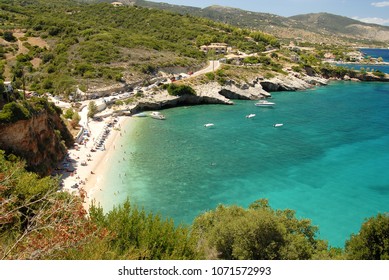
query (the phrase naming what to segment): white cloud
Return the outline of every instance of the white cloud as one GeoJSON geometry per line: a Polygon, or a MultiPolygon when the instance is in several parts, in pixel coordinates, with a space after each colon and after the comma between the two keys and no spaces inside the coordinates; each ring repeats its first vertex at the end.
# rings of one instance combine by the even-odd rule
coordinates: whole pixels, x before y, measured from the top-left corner
{"type": "Polygon", "coordinates": [[[375,2],[371,3],[371,5],[377,7],[382,8],[380,7],[385,7],[389,6],[389,1],[385,1],[381,2],[375,2]]]}
{"type": "Polygon", "coordinates": [[[358,17],[354,17],[352,18],[363,22],[376,24],[383,25],[389,25],[389,19],[385,19],[381,18],[373,17],[362,18],[358,17]]]}

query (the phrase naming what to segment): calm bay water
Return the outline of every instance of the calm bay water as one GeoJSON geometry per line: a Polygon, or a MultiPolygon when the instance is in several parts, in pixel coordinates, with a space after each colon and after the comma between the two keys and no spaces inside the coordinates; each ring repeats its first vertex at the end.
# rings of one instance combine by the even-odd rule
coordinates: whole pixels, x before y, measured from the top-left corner
{"type": "MultiPolygon", "coordinates": [[[[363,68],[368,71],[378,70],[382,72],[387,73],[389,74],[389,65],[385,64],[384,65],[374,64],[369,65],[363,64],[364,65],[356,64],[337,64],[340,66],[351,68],[357,70],[361,70],[359,69],[363,68]]],[[[382,58],[384,62],[389,63],[389,49],[361,49],[361,50],[366,56],[370,56],[374,58],[378,58],[380,57],[382,58]]]]}
{"type": "Polygon", "coordinates": [[[363,48],[360,50],[368,56],[370,56],[376,58],[382,57],[384,62],[389,62],[389,49],[367,49],[363,48]]]}
{"type": "Polygon", "coordinates": [[[365,218],[389,211],[389,115],[389,83],[356,83],[333,83],[333,84],[307,91],[273,93],[274,109],[254,107],[254,101],[236,101],[234,106],[214,105],[175,108],[163,111],[168,120],[160,121],[149,118],[139,118],[130,124],[133,128],[132,137],[122,141],[108,172],[102,205],[107,210],[127,197],[138,205],[171,218],[177,223],[191,223],[196,216],[203,212],[214,208],[219,204],[236,204],[246,207],[257,199],[267,198],[274,209],[295,209],[298,217],[309,218],[320,230],[320,237],[329,241],[332,246],[342,246],[351,233],[357,233],[365,218]],[[204,123],[215,123],[214,128],[204,128],[204,123]],[[257,116],[251,120],[244,117],[253,112],[257,116]],[[274,123],[283,123],[284,127],[274,128],[274,123]]]}

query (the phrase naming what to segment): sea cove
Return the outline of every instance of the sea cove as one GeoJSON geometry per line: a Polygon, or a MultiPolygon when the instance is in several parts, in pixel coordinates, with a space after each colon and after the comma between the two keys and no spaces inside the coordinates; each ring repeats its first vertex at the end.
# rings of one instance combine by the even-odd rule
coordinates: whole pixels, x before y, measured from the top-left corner
{"type": "Polygon", "coordinates": [[[200,213],[212,209],[220,203],[246,206],[260,198],[267,198],[274,209],[295,209],[298,216],[310,219],[320,228],[320,237],[329,241],[330,245],[343,247],[350,234],[357,232],[365,218],[388,211],[389,191],[389,175],[386,171],[389,164],[389,128],[387,121],[389,114],[389,83],[366,83],[336,82],[327,86],[305,91],[273,93],[274,109],[254,107],[254,101],[235,101],[235,106],[211,105],[176,108],[162,111],[168,120],[160,121],[149,118],[138,118],[130,122],[132,129],[131,137],[116,142],[116,152],[107,169],[102,191],[96,196],[106,211],[128,198],[137,205],[174,219],[175,223],[190,223],[200,213]],[[251,119],[244,118],[252,112],[257,116],[251,119]],[[210,122],[216,125],[205,129],[204,124],[210,122]],[[284,127],[274,128],[274,123],[283,123],[284,127]]]}

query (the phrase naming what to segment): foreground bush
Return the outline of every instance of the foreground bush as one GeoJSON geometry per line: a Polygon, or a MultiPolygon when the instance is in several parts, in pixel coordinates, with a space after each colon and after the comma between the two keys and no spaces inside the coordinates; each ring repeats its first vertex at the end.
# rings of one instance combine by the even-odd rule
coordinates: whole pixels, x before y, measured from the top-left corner
{"type": "Polygon", "coordinates": [[[379,214],[375,217],[372,217],[366,220],[362,225],[360,230],[358,234],[353,234],[350,239],[346,243],[345,250],[346,250],[347,259],[367,260],[389,260],[389,214],[379,214]]]}
{"type": "Polygon", "coordinates": [[[319,240],[315,238],[318,228],[311,225],[310,220],[302,219],[300,220],[295,217],[295,212],[291,210],[275,210],[271,209],[266,200],[259,200],[250,205],[249,209],[245,209],[237,206],[219,206],[214,210],[207,212],[200,216],[194,221],[193,230],[194,234],[196,234],[208,253],[208,258],[213,258],[241,260],[254,259],[279,260],[311,259],[316,257],[316,254],[320,254],[324,258],[330,258],[326,255],[327,249],[327,244],[324,240],[319,240]]]}
{"type": "Polygon", "coordinates": [[[108,230],[113,236],[109,241],[109,249],[115,258],[159,260],[165,259],[197,259],[201,256],[197,251],[196,240],[190,236],[188,227],[182,226],[176,227],[172,220],[164,220],[158,215],[154,215],[131,205],[130,201],[126,201],[123,205],[115,208],[107,214],[103,214],[102,208],[92,207],[90,214],[91,220],[99,226],[108,230]]]}

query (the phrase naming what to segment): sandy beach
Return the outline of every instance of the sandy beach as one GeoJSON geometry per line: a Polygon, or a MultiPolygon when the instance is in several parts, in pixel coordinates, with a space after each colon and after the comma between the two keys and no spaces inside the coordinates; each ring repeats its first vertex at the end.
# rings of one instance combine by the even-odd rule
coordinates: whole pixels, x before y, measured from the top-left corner
{"type": "Polygon", "coordinates": [[[99,121],[90,121],[87,126],[89,135],[88,140],[72,149],[69,149],[68,156],[66,160],[61,164],[63,169],[61,173],[63,190],[83,197],[85,209],[88,210],[90,205],[95,198],[96,193],[104,190],[101,184],[106,172],[106,167],[109,163],[115,149],[115,143],[122,135],[122,127],[125,127],[130,120],[130,117],[117,117],[113,118],[109,117],[99,121]],[[96,149],[96,142],[102,142],[101,149],[96,149]],[[104,137],[104,131],[107,131],[106,135],[104,137]]]}

